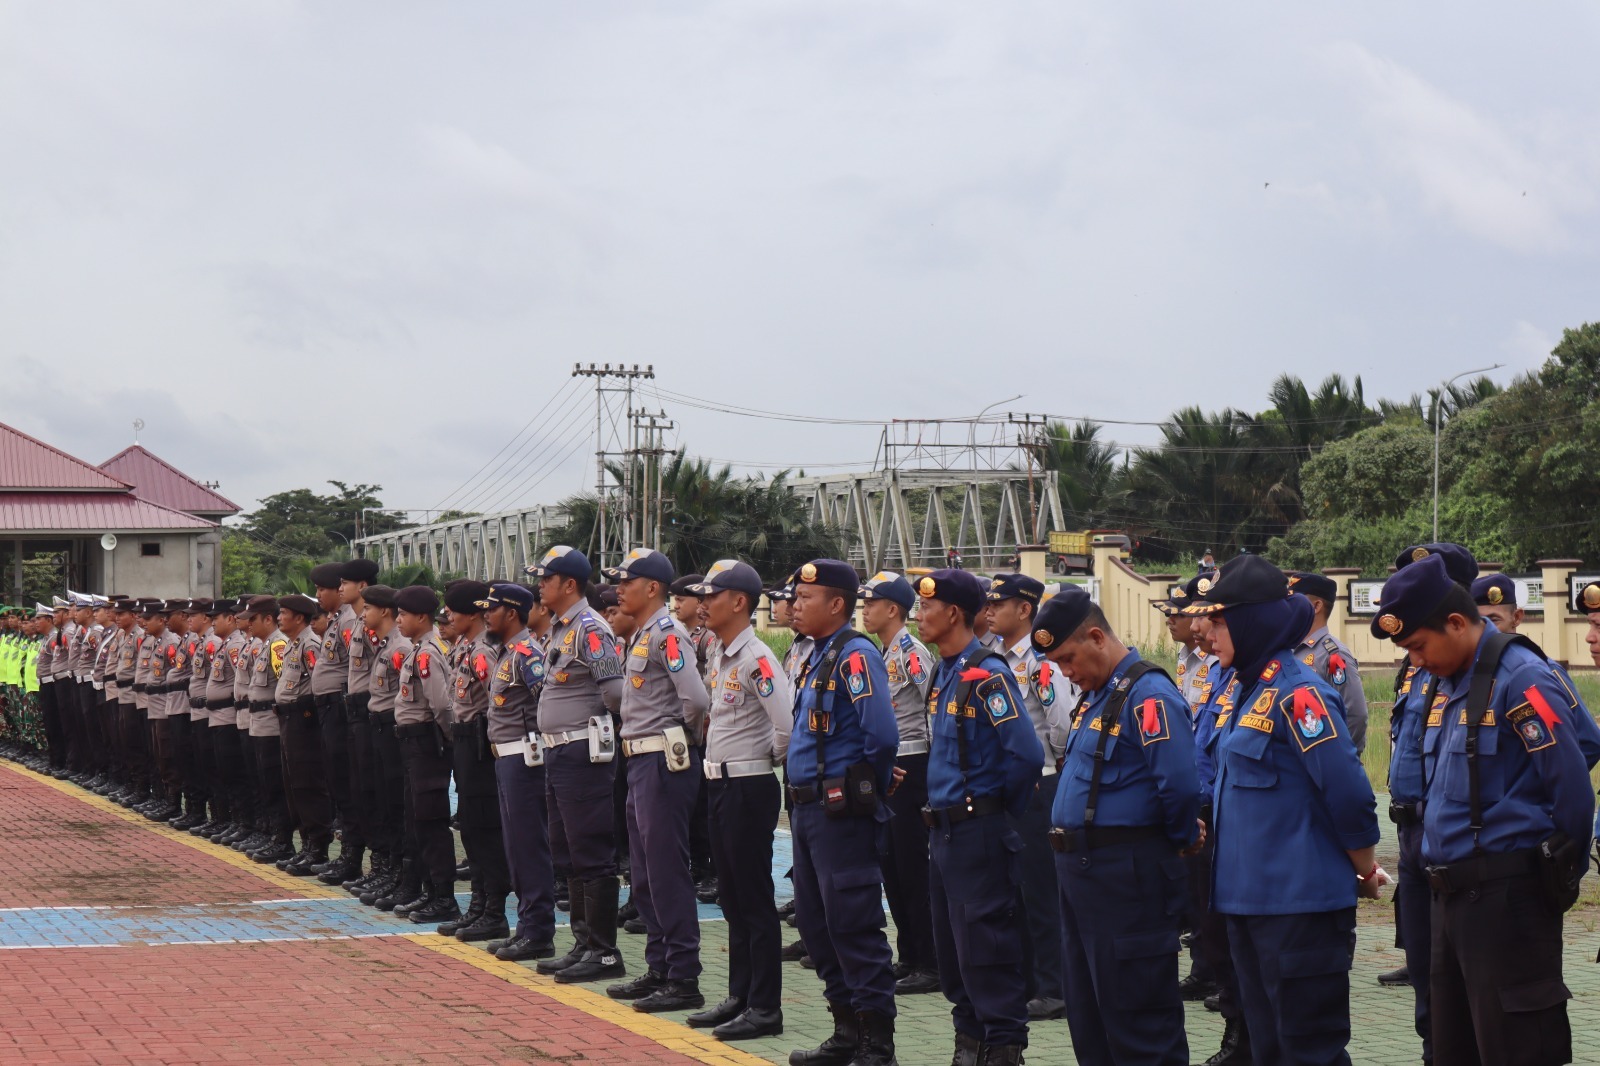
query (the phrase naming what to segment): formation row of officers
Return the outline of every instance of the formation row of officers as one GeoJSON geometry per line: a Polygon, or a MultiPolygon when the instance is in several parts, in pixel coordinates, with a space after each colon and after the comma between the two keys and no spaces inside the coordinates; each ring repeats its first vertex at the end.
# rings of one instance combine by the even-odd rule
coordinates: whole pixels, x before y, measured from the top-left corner
{"type": "MultiPolygon", "coordinates": [[[[57,771],[143,810],[471,941],[567,982],[613,981],[606,991],[644,1011],[694,1010],[688,1020],[729,1041],[781,1033],[781,938],[770,864],[780,807],[790,812],[796,923],[827,997],[835,1031],[791,1063],[878,1066],[894,1061],[895,995],[938,988],[953,1005],[954,1064],[1021,1063],[1031,1021],[1065,1014],[1080,1063],[1188,1063],[1183,1001],[1213,987],[1228,1026],[1213,1063],[1346,1062],[1356,903],[1384,885],[1375,798],[1359,759],[1367,720],[1354,658],[1326,629],[1332,582],[1244,555],[1157,602],[1182,650],[1174,679],[1122,643],[1086,592],[1007,573],[988,583],[962,570],[860,579],[847,563],[816,559],[773,590],[746,564],[726,559],[677,590],[700,601],[704,629],[691,632],[668,607],[676,576],[664,555],[640,548],[608,571],[626,640],[590,602],[592,566],[578,550],[556,546],[531,569],[537,586],[454,582],[441,604],[431,589],[380,587],[367,560],[317,568],[318,595],[217,603],[126,600],[69,608],[37,666],[57,771]],[[706,1010],[689,837],[703,795],[729,939],[729,995],[706,1010]],[[629,977],[617,948],[620,837],[627,838],[631,902],[646,930],[646,972],[629,977]],[[750,626],[763,592],[797,637],[781,663],[750,626]],[[471,907],[458,910],[448,785],[458,792],[455,822],[475,874],[471,907]],[[566,873],[574,945],[555,954],[556,871],[566,873]],[[1196,966],[1180,981],[1180,932],[1188,928],[1196,966]],[[885,934],[884,897],[897,926],[899,962],[885,934]],[[327,861],[335,810],[344,847],[327,861]],[[508,893],[517,895],[515,930],[503,922],[508,893]],[[612,802],[626,774],[623,826],[612,802]]],[[[1426,1062],[1557,1063],[1571,1060],[1560,955],[1563,916],[1585,871],[1595,806],[1587,771],[1600,756],[1600,732],[1563,671],[1491,609],[1506,597],[1458,545],[1407,548],[1372,630],[1407,653],[1392,721],[1391,817],[1401,828],[1400,919],[1426,1062]]],[[[1593,647],[1600,649],[1600,584],[1587,591],[1593,647]]]]}

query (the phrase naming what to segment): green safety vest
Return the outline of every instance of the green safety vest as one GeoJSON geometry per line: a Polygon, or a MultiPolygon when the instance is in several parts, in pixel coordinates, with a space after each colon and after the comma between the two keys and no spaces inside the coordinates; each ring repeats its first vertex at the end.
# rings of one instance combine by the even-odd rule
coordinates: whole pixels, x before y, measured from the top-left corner
{"type": "Polygon", "coordinates": [[[40,685],[37,672],[37,662],[39,654],[42,649],[42,642],[35,640],[24,651],[23,671],[25,691],[30,694],[38,692],[40,685]]]}

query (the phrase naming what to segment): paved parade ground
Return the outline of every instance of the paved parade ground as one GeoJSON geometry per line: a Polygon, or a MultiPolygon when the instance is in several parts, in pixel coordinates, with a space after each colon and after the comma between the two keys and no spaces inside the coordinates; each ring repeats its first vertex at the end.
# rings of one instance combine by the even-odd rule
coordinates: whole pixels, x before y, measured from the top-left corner
{"type": "MultiPolygon", "coordinates": [[[[256,864],[232,851],[152,823],[73,786],[0,764],[0,806],[7,826],[0,842],[0,1063],[546,1063],[756,1063],[785,1061],[790,1048],[814,1045],[829,1031],[819,984],[808,970],[786,964],[785,1035],[733,1047],[683,1025],[681,1015],[647,1016],[606,998],[599,988],[559,986],[526,965],[499,962],[481,950],[362,906],[345,893],[256,864]]],[[[1355,1062],[1386,1065],[1419,1061],[1418,1042],[1410,1030],[1410,990],[1379,988],[1373,977],[1399,963],[1386,903],[1365,908],[1354,980],[1355,1062]]],[[[1591,876],[1581,905],[1568,917],[1568,967],[1576,1062],[1600,1063],[1600,981],[1597,889],[1591,876]]],[[[898,1045],[903,1066],[947,1063],[951,1045],[947,1007],[938,996],[901,997],[898,1045]]],[[[721,998],[726,940],[715,907],[704,909],[704,991],[709,1001],[721,998]]],[[[1034,1025],[1029,1063],[1072,1063],[1065,1021],[1034,1025]]],[[[1216,1049],[1221,1021],[1195,1004],[1188,1015],[1191,1052],[1198,1063],[1216,1049]]],[[[641,971],[643,938],[622,935],[630,972],[641,971]]],[[[557,934],[559,951],[569,944],[564,926],[557,934]]]]}

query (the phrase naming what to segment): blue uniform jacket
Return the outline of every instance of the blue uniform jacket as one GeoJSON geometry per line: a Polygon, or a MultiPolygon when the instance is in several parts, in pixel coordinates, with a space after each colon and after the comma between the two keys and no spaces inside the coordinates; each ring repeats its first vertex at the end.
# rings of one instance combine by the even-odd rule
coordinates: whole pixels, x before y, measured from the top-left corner
{"type": "MultiPolygon", "coordinates": [[[[1095,827],[1162,826],[1175,847],[1186,848],[1196,840],[1200,793],[1188,703],[1171,681],[1158,673],[1148,673],[1136,680],[1106,743],[1095,827]]],[[[1100,706],[1111,697],[1122,675],[1141,657],[1132,650],[1116,666],[1109,681],[1098,690],[1086,694],[1075,712],[1066,743],[1062,773],[1052,811],[1053,825],[1075,830],[1083,826],[1099,733],[1096,727],[1100,706]]]]}
{"type": "Polygon", "coordinates": [[[1196,764],[1202,803],[1212,804],[1217,771],[1216,758],[1216,745],[1220,728],[1226,725],[1237,702],[1239,683],[1234,669],[1217,666],[1210,681],[1207,697],[1197,714],[1195,736],[1196,764]]]}
{"type": "Polygon", "coordinates": [[[900,739],[883,656],[875,643],[859,634],[843,646],[831,678],[819,679],[814,676],[828,648],[843,631],[816,644],[796,681],[796,709],[786,765],[791,786],[817,782],[817,733],[826,734],[824,779],[843,776],[847,767],[863,761],[873,764],[881,796],[887,795],[900,739]]]}
{"type": "Polygon", "coordinates": [[[1023,701],[1023,696],[1004,657],[973,639],[959,655],[942,659],[928,699],[932,721],[928,781],[929,806],[937,810],[962,805],[968,795],[974,798],[999,796],[1012,816],[1022,816],[1041,776],[1044,752],[1023,701]],[[974,681],[964,707],[957,707],[957,697],[963,685],[962,673],[977,670],[986,671],[988,676],[974,681]],[[966,766],[962,767],[958,730],[966,733],[966,766]]]}
{"type": "MultiPolygon", "coordinates": [[[[1478,736],[1479,795],[1484,826],[1477,843],[1485,853],[1495,854],[1532,848],[1558,828],[1580,843],[1589,840],[1595,812],[1595,799],[1574,721],[1589,712],[1542,656],[1515,644],[1503,652],[1478,736]]],[[[1449,864],[1474,855],[1466,754],[1466,704],[1474,666],[1469,666],[1457,677],[1442,679],[1426,720],[1423,749],[1428,788],[1424,816],[1423,857],[1429,864],[1449,864]]],[[[1494,626],[1486,622],[1478,653],[1494,626]]]]}
{"type": "Polygon", "coordinates": [[[1348,733],[1337,691],[1285,648],[1269,661],[1255,685],[1242,695],[1226,724],[1219,723],[1218,770],[1214,810],[1217,848],[1213,865],[1213,908],[1222,913],[1248,915],[1319,913],[1355,906],[1358,875],[1346,853],[1377,844],[1380,835],[1374,794],[1348,733]]]}
{"type": "Polygon", "coordinates": [[[1408,666],[1396,695],[1391,714],[1390,730],[1392,749],[1388,783],[1391,800],[1396,803],[1415,804],[1422,800],[1425,790],[1422,760],[1422,737],[1425,714],[1421,706],[1433,676],[1417,666],[1408,666]]]}
{"type": "Polygon", "coordinates": [[[1563,688],[1571,706],[1582,711],[1572,716],[1578,746],[1584,757],[1587,766],[1591,771],[1600,761],[1600,725],[1583,704],[1569,673],[1561,664],[1551,660],[1549,664],[1563,688]]]}

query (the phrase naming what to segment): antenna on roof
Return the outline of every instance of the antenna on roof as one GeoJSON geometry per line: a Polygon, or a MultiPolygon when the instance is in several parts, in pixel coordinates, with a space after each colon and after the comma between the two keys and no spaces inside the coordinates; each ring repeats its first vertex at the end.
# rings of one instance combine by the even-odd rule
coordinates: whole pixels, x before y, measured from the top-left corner
{"type": "Polygon", "coordinates": [[[140,418],[135,418],[132,423],[134,431],[134,444],[137,445],[139,444],[138,434],[145,428],[145,424],[144,420],[140,418]]]}

